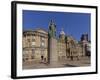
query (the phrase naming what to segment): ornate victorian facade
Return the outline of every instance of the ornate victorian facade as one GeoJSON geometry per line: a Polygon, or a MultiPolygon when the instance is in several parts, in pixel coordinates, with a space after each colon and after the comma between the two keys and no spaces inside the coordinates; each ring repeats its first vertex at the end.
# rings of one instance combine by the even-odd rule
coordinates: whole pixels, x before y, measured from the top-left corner
{"type": "Polygon", "coordinates": [[[59,59],[61,60],[65,60],[69,58],[71,58],[73,61],[74,56],[75,57],[78,59],[79,56],[82,56],[82,48],[81,44],[77,43],[79,42],[75,40],[72,36],[66,35],[65,35],[64,31],[61,31],[60,34],[58,41],[58,49],[59,59]]]}
{"type": "Polygon", "coordinates": [[[41,29],[37,29],[33,31],[32,30],[24,31],[23,34],[23,61],[32,61],[39,62],[43,60],[44,58],[46,62],[47,58],[48,53],[47,55],[48,51],[48,34],[45,30],[41,29]]]}

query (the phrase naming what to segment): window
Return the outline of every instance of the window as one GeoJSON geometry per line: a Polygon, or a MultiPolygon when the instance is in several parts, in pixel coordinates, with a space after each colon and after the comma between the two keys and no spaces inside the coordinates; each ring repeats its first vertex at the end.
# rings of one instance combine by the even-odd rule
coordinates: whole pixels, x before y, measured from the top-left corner
{"type": "Polygon", "coordinates": [[[33,56],[32,54],[31,59],[34,59],[34,55],[33,56]]]}
{"type": "Polygon", "coordinates": [[[41,46],[44,46],[44,42],[43,43],[42,41],[41,46]]]}
{"type": "Polygon", "coordinates": [[[41,37],[40,40],[41,42],[41,46],[45,46],[45,42],[44,37],[41,37]]]}
{"type": "Polygon", "coordinates": [[[34,59],[35,50],[33,48],[32,51],[31,59],[34,59]]]}
{"type": "Polygon", "coordinates": [[[44,53],[44,50],[41,50],[41,54],[43,57],[44,53]]]}
{"type": "Polygon", "coordinates": [[[41,40],[44,41],[44,39],[45,38],[41,37],[41,40]]]}
{"type": "Polygon", "coordinates": [[[27,39],[28,42],[30,42],[30,39],[27,39]]]}
{"type": "Polygon", "coordinates": [[[32,46],[36,45],[35,44],[35,42],[32,42],[32,46]]]}
{"type": "Polygon", "coordinates": [[[32,55],[36,54],[35,53],[35,49],[32,49],[32,55]]]}
{"type": "Polygon", "coordinates": [[[35,38],[33,38],[32,41],[32,46],[36,45],[35,44],[35,38]]]}

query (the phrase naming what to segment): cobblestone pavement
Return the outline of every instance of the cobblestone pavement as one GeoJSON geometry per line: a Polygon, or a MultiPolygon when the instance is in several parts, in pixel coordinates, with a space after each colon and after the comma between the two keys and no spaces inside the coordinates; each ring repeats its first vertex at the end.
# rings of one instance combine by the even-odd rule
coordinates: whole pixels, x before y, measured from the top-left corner
{"type": "Polygon", "coordinates": [[[58,62],[54,62],[57,64],[55,64],[41,63],[29,62],[23,64],[23,69],[34,69],[47,68],[54,68],[67,67],[77,67],[86,66],[90,66],[91,65],[90,58],[88,57],[81,57],[81,59],[80,57],[78,61],[75,57],[73,60],[69,59],[58,62]]]}

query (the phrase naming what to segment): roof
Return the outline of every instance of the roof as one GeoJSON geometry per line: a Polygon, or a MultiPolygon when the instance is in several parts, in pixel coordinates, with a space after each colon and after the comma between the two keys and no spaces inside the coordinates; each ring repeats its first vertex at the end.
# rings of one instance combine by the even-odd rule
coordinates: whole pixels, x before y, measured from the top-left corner
{"type": "Polygon", "coordinates": [[[38,32],[46,34],[48,34],[48,33],[45,29],[41,28],[37,28],[33,30],[31,29],[27,30],[23,30],[23,33],[30,32],[38,32]]]}

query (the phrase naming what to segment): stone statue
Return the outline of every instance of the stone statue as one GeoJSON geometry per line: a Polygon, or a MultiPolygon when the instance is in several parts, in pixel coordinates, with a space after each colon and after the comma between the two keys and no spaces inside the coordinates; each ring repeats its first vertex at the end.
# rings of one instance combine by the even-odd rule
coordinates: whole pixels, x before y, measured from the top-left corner
{"type": "Polygon", "coordinates": [[[51,21],[49,25],[49,37],[52,38],[50,37],[55,38],[56,38],[56,26],[52,20],[51,21]]]}

